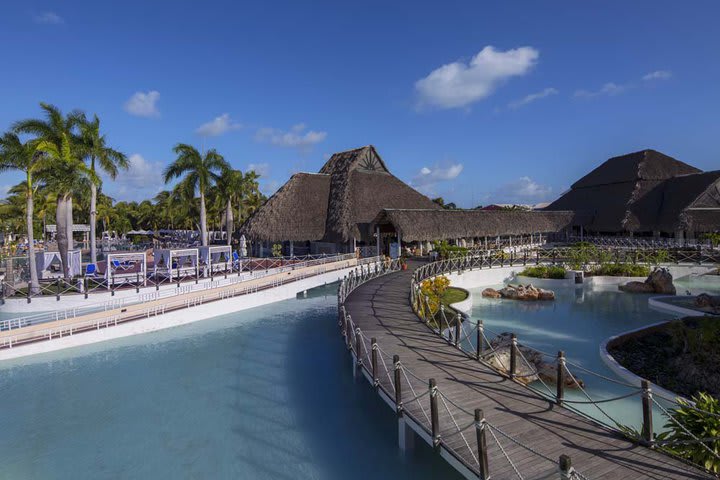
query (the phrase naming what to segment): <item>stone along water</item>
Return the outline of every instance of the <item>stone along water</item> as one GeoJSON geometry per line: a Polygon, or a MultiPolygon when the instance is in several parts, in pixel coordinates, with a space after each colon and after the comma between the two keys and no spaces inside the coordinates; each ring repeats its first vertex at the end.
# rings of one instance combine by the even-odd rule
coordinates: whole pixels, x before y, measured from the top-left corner
{"type": "Polygon", "coordinates": [[[369,387],[364,379],[352,380],[351,363],[336,326],[335,286],[330,286],[305,299],[291,300],[158,332],[0,364],[0,390],[2,394],[0,417],[0,462],[4,478],[91,478],[95,479],[140,478],[355,479],[382,478],[459,478],[457,473],[420,441],[408,455],[399,453],[395,415],[369,387]]]}

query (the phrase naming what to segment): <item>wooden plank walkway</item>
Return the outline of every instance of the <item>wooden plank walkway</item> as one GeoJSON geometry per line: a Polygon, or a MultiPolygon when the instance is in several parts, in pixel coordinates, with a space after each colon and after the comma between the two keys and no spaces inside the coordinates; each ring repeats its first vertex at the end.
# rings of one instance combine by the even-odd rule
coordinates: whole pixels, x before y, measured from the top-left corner
{"type": "MultiPolygon", "coordinates": [[[[409,303],[409,289],[413,267],[420,266],[412,263],[407,271],[389,274],[365,283],[349,295],[344,305],[353,322],[362,332],[363,337],[376,338],[383,362],[392,370],[392,355],[400,355],[400,364],[426,382],[414,381],[416,392],[403,391],[405,413],[429,430],[429,395],[412,402],[412,398],[427,391],[427,379],[434,378],[459,428],[472,424],[473,418],[467,414],[477,408],[483,409],[487,422],[548,458],[556,462],[561,454],[569,455],[577,472],[590,479],[697,479],[711,477],[691,466],[648,448],[636,445],[571,411],[557,406],[526,388],[501,376],[488,367],[468,357],[434,333],[418,320],[409,303]]],[[[524,478],[559,478],[556,467],[549,461],[495,432],[506,452],[524,478]]],[[[475,428],[471,427],[459,435],[450,415],[440,413],[441,440],[465,465],[477,468],[477,445],[475,428]]],[[[489,472],[493,479],[519,478],[492,437],[488,435],[489,472]]],[[[379,380],[381,388],[392,398],[393,387],[390,373],[380,368],[379,380]]],[[[361,357],[365,365],[369,365],[369,353],[363,351],[361,357]]]]}

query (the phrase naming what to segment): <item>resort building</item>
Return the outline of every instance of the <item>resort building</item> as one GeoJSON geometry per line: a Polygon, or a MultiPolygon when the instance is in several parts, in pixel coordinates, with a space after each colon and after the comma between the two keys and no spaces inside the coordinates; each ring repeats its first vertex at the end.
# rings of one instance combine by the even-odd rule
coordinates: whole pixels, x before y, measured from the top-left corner
{"type": "Polygon", "coordinates": [[[572,213],[504,210],[446,210],[393,175],[372,145],[334,154],[317,173],[299,173],[292,176],[239,230],[253,243],[256,255],[266,254],[270,244],[281,243],[285,254],[352,252],[358,247],[365,248],[368,253],[396,253],[402,242],[412,242],[414,247],[424,249],[433,240],[447,240],[463,246],[470,246],[500,237],[540,235],[564,231],[572,222],[572,213]]]}
{"type": "Polygon", "coordinates": [[[720,170],[706,172],[654,150],[645,150],[611,158],[573,184],[572,188],[545,209],[575,212],[576,233],[584,232],[600,235],[660,236],[693,239],[703,233],[717,231],[720,227],[720,170]]]}

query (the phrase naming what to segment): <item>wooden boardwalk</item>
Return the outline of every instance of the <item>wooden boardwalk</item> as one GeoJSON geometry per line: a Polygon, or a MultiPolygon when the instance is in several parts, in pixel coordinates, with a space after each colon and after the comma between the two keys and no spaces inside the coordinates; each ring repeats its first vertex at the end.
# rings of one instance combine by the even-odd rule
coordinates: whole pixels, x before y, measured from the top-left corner
{"type": "MultiPolygon", "coordinates": [[[[375,338],[382,353],[380,362],[392,369],[391,355],[399,355],[401,364],[420,379],[434,378],[444,398],[441,409],[451,411],[453,416],[440,414],[440,435],[443,446],[466,465],[477,471],[477,449],[476,430],[471,426],[459,436],[455,422],[461,429],[472,424],[473,417],[467,414],[477,408],[483,409],[487,422],[503,432],[494,432],[514,466],[509,462],[492,437],[487,436],[489,473],[493,479],[518,478],[514,468],[525,478],[559,478],[557,463],[553,464],[562,454],[570,456],[574,468],[582,475],[576,478],[633,479],[689,479],[710,478],[705,473],[656,451],[633,443],[581,416],[541,398],[529,389],[504,378],[488,367],[468,357],[434,333],[417,319],[409,303],[409,289],[413,268],[406,271],[386,275],[363,284],[350,294],[344,305],[353,322],[362,331],[362,337],[375,338]],[[532,448],[534,452],[504,437],[503,433],[532,448]]],[[[423,383],[418,380],[414,382],[416,392],[403,391],[404,413],[429,430],[429,394],[412,402],[414,397],[423,393],[423,383]]],[[[382,390],[392,398],[393,382],[388,370],[377,375],[382,390]]],[[[367,366],[369,354],[361,351],[363,361],[367,366]]]]}

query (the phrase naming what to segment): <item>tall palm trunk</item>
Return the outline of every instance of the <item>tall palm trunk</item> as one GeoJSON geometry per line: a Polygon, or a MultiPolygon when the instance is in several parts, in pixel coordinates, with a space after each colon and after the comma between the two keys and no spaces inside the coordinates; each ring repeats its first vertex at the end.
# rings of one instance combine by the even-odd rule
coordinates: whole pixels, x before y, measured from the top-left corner
{"type": "Polygon", "coordinates": [[[97,264],[96,237],[96,228],[97,214],[96,210],[97,192],[97,187],[94,182],[91,185],[90,214],[90,251],[91,263],[97,264]]]}
{"type": "Polygon", "coordinates": [[[207,229],[207,215],[205,201],[205,196],[204,191],[200,190],[200,222],[201,244],[203,246],[208,246],[207,229]]]}
{"type": "Polygon", "coordinates": [[[28,263],[30,271],[30,293],[35,294],[39,292],[39,285],[38,274],[36,266],[35,250],[34,245],[34,226],[33,219],[34,213],[33,194],[29,184],[28,189],[26,211],[27,232],[28,244],[28,263]]]}
{"type": "Polygon", "coordinates": [[[56,238],[58,249],[60,255],[64,277],[69,279],[68,247],[67,224],[67,196],[64,194],[58,194],[56,206],[56,238]]]}
{"type": "Polygon", "coordinates": [[[232,205],[229,198],[226,203],[225,214],[225,225],[227,237],[227,245],[231,245],[231,241],[234,230],[234,219],[232,205]]]}
{"type": "Polygon", "coordinates": [[[66,215],[68,244],[68,251],[74,250],[74,239],[73,228],[74,224],[73,215],[73,198],[70,192],[67,197],[66,215]]]}

